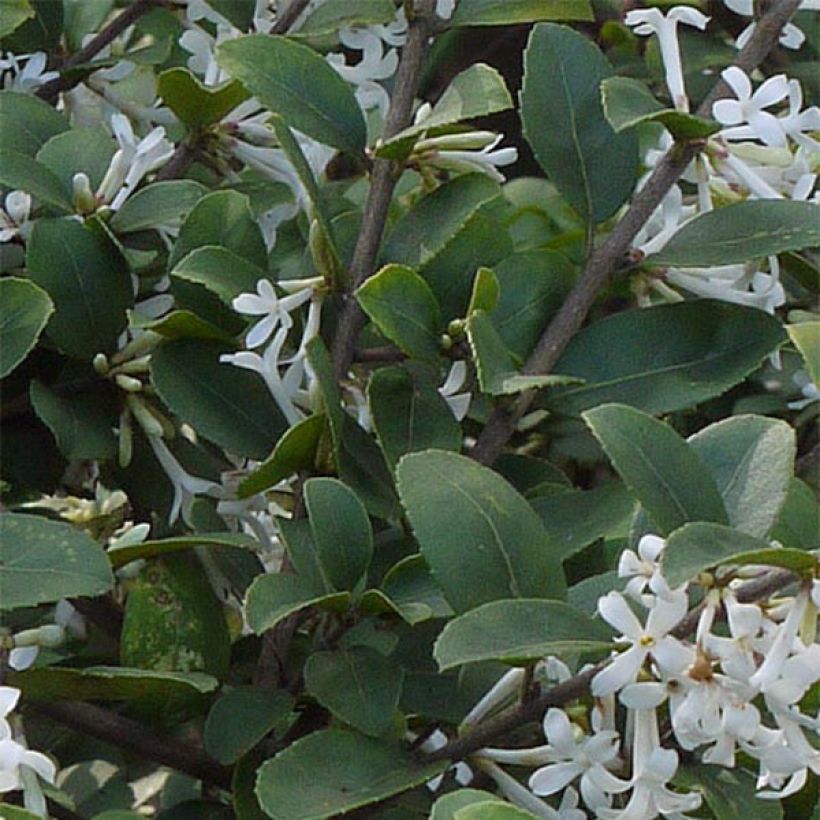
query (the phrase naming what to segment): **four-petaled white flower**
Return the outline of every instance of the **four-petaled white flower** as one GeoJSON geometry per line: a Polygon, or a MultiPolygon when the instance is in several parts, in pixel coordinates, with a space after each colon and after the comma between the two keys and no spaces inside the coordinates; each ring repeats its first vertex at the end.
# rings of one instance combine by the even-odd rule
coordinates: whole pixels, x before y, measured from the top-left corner
{"type": "Polygon", "coordinates": [[[257,283],[256,294],[244,293],[233,299],[232,306],[237,312],[247,315],[263,317],[246,332],[246,347],[255,348],[263,345],[280,325],[285,329],[291,328],[294,323],[289,313],[310,301],[313,291],[309,286],[281,298],[277,294],[272,283],[266,279],[260,279],[257,283]]]}
{"type": "Polygon", "coordinates": [[[10,90],[23,93],[35,91],[38,87],[58,77],[59,73],[55,71],[46,71],[47,57],[46,52],[36,52],[28,54],[13,54],[9,52],[6,56],[0,59],[0,77],[2,81],[0,87],[5,90],[10,90]]]}
{"type": "Polygon", "coordinates": [[[6,195],[4,208],[0,208],[0,243],[10,242],[17,235],[25,238],[30,231],[30,225],[29,218],[32,200],[30,195],[20,190],[13,190],[6,195]]]}

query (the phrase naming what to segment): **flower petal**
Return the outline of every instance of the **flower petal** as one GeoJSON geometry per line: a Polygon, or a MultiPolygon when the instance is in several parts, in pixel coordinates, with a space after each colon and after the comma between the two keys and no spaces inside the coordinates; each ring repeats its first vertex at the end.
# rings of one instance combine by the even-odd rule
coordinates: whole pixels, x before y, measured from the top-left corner
{"type": "Polygon", "coordinates": [[[631,639],[638,640],[643,633],[643,629],[638,619],[622,595],[616,591],[612,591],[598,600],[598,611],[604,619],[622,634],[631,639]]]}
{"type": "Polygon", "coordinates": [[[548,796],[562,789],[576,778],[583,770],[580,764],[573,762],[561,762],[543,767],[535,771],[529,780],[529,789],[539,796],[548,796]]]}

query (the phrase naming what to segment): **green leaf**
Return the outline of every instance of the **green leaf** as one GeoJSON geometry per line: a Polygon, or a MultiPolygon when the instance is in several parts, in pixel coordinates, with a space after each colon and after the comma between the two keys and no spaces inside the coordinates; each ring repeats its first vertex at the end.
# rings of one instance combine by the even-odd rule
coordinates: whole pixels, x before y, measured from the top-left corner
{"type": "Polygon", "coordinates": [[[660,251],[647,257],[645,265],[705,267],[732,264],[789,251],[802,250],[820,245],[820,226],[815,203],[783,200],[752,200],[733,204],[699,215],[685,223],[672,237],[660,251]]]}
{"type": "Polygon", "coordinates": [[[493,800],[466,806],[456,811],[453,820],[533,820],[536,816],[528,811],[510,804],[493,800]]]}
{"type": "MultiPolygon", "coordinates": [[[[4,820],[40,820],[40,815],[33,813],[21,808],[11,805],[7,805],[3,807],[4,816],[4,820]]],[[[11,2],[26,2],[26,0],[11,0],[11,2]]],[[[2,21],[3,17],[0,17],[0,21],[2,21]]]]}
{"type": "Polygon", "coordinates": [[[356,290],[356,296],[362,308],[385,336],[410,356],[429,359],[437,357],[439,352],[439,334],[441,322],[441,313],[437,300],[425,280],[409,267],[390,263],[368,279],[356,290]]]}
{"type": "Polygon", "coordinates": [[[48,324],[46,334],[59,348],[72,357],[89,361],[99,352],[110,352],[115,349],[118,337],[126,325],[126,309],[133,305],[133,290],[127,264],[115,246],[99,231],[73,220],[41,219],[35,223],[27,248],[27,265],[30,278],[48,293],[55,305],[55,312],[48,324]]]}
{"type": "Polygon", "coordinates": [[[498,196],[500,191],[498,184],[483,174],[476,173],[460,176],[442,185],[419,201],[399,219],[388,236],[383,253],[383,260],[416,267],[428,264],[456,239],[457,235],[481,206],[498,196]]]}
{"type": "Polygon", "coordinates": [[[118,569],[135,560],[150,558],[199,547],[224,547],[254,551],[259,549],[259,543],[252,537],[243,533],[226,532],[198,533],[155,540],[148,540],[114,549],[109,549],[107,553],[113,569],[118,569]]]}
{"type": "Polygon", "coordinates": [[[720,566],[730,565],[761,564],[786,568],[798,573],[811,572],[817,567],[817,558],[811,553],[802,550],[772,547],[767,541],[729,527],[705,522],[692,522],[677,529],[668,537],[661,561],[662,573],[671,586],[675,587],[692,579],[705,570],[720,566]]]}
{"type": "Polygon", "coordinates": [[[774,527],[769,536],[788,547],[809,550],[819,549],[820,545],[820,535],[817,528],[817,504],[815,494],[807,484],[794,477],[790,483],[786,498],[774,527]]]}
{"type": "Polygon", "coordinates": [[[488,792],[469,788],[462,788],[438,798],[433,807],[429,820],[455,820],[455,813],[464,807],[476,804],[485,804],[492,802],[503,803],[503,799],[488,792]]]}
{"type": "Polygon", "coordinates": [[[172,277],[203,286],[216,295],[225,305],[230,306],[234,298],[244,292],[255,293],[258,281],[268,276],[264,270],[226,247],[206,245],[197,248],[183,258],[172,270],[172,277]]]}
{"type": "Polygon", "coordinates": [[[606,626],[560,601],[536,599],[494,601],[478,607],[450,621],[437,639],[433,653],[441,671],[465,664],[491,660],[499,660],[516,664],[523,664],[541,659],[547,655],[563,656],[609,648],[611,640],[611,632],[606,626]]]}
{"type": "Polygon", "coordinates": [[[489,313],[494,310],[497,305],[500,295],[500,284],[494,272],[490,268],[480,267],[476,273],[467,314],[469,316],[472,312],[479,310],[489,313]]]}
{"type": "Polygon", "coordinates": [[[453,79],[430,112],[422,121],[405,129],[378,147],[376,155],[403,160],[410,152],[415,142],[424,135],[432,136],[445,131],[447,126],[466,120],[471,120],[512,108],[513,102],[503,78],[495,68],[482,63],[475,63],[453,79]]]}
{"type": "Polygon", "coordinates": [[[212,758],[226,765],[232,764],[248,752],[270,732],[276,730],[279,736],[288,728],[296,717],[293,711],[294,697],[283,690],[269,690],[257,687],[243,686],[231,690],[220,697],[211,708],[204,726],[205,749],[212,758]]]}
{"type": "Polygon", "coordinates": [[[245,607],[248,624],[255,633],[260,635],[291,614],[310,606],[320,606],[332,609],[344,609],[351,598],[349,592],[326,593],[318,592],[310,583],[295,575],[281,574],[267,574],[259,577],[251,584],[246,597],[245,607]]]}
{"type": "Polygon", "coordinates": [[[247,36],[225,42],[218,48],[218,62],[229,74],[239,80],[268,109],[281,116],[288,125],[321,142],[352,154],[362,154],[366,144],[366,128],[363,116],[352,89],[320,55],[306,46],[287,39],[259,34],[247,36]]]}
{"type": "Polygon", "coordinates": [[[820,383],[820,321],[809,321],[785,326],[791,340],[803,357],[812,380],[816,383],[820,383]]]}
{"type": "Polygon", "coordinates": [[[375,650],[364,646],[356,646],[344,651],[317,652],[310,655],[304,667],[305,689],[337,718],[367,735],[378,737],[386,735],[395,725],[395,719],[402,687],[403,671],[394,661],[375,650]]]}
{"type": "Polygon", "coordinates": [[[14,513],[1,513],[0,518],[0,611],[49,603],[68,597],[89,597],[105,594],[113,585],[114,579],[104,551],[96,542],[83,532],[64,522],[49,520],[38,516],[14,513]]]}
{"type": "Polygon", "coordinates": [[[623,480],[639,500],[662,536],[666,535],[689,521],[727,522],[727,514],[714,480],[696,452],[669,426],[639,411],[625,405],[607,404],[585,412],[583,417],[604,449],[623,480]]]}
{"type": "Polygon", "coordinates": [[[302,737],[259,769],[256,792],[262,807],[273,820],[322,820],[384,799],[422,784],[443,771],[449,765],[446,761],[421,763],[396,743],[367,737],[337,728],[331,728],[302,737]],[[321,771],[321,778],[317,780],[316,773],[321,771]]]}
{"type": "Polygon", "coordinates": [[[177,67],[166,70],[159,74],[157,85],[157,93],[185,126],[190,130],[196,130],[217,122],[250,96],[242,84],[234,80],[215,87],[206,86],[186,68],[177,67]]]}
{"type": "Polygon", "coordinates": [[[629,77],[616,76],[605,79],[601,86],[603,105],[605,116],[614,130],[619,132],[645,122],[658,122],[667,128],[676,140],[703,139],[719,131],[722,126],[718,123],[678,110],[663,107],[644,83],[629,77]]]}
{"type": "Polygon", "coordinates": [[[51,666],[33,669],[10,674],[10,683],[21,690],[27,700],[51,700],[61,698],[77,700],[128,701],[151,696],[182,697],[212,692],[218,687],[218,681],[212,676],[196,672],[188,673],[146,670],[121,667],[92,666],[81,669],[51,666]]]}
{"type": "Polygon", "coordinates": [[[149,330],[170,340],[183,339],[200,339],[216,341],[232,347],[236,345],[234,338],[224,330],[189,310],[173,310],[158,319],[144,321],[139,315],[129,311],[130,325],[132,329],[149,330]]]}
{"type": "Polygon", "coordinates": [[[336,34],[344,27],[363,27],[388,23],[395,17],[396,9],[392,0],[327,0],[311,12],[296,32],[289,36],[300,38],[317,37],[321,35],[336,34]]]}
{"type": "Polygon", "coordinates": [[[117,450],[117,444],[113,431],[116,420],[116,411],[112,412],[112,405],[97,394],[88,393],[63,397],[56,394],[41,382],[34,380],[30,386],[30,399],[37,416],[43,421],[55,437],[58,447],[67,460],[97,459],[102,460],[113,458],[117,450]]]}
{"type": "Polygon", "coordinates": [[[69,213],[73,213],[73,204],[68,192],[56,175],[42,164],[26,154],[15,150],[5,149],[0,152],[0,184],[10,189],[19,189],[29,194],[41,203],[69,213]]]}
{"type": "Polygon", "coordinates": [[[262,460],[269,454],[285,426],[282,416],[260,377],[250,371],[219,361],[220,354],[228,351],[219,343],[202,340],[183,339],[162,344],[151,356],[151,380],[161,399],[181,420],[190,424],[200,434],[233,453],[262,460]]]}
{"type": "Polygon", "coordinates": [[[271,456],[243,479],[239,486],[238,492],[239,498],[247,498],[264,491],[301,470],[309,470],[314,466],[317,450],[322,433],[326,427],[326,417],[322,414],[315,414],[305,418],[288,428],[276,444],[271,456]]]}
{"type": "Polygon", "coordinates": [[[461,428],[444,399],[435,388],[419,374],[402,367],[385,367],[374,371],[368,386],[368,402],[376,435],[390,467],[394,469],[399,459],[407,453],[432,448],[459,451],[462,439],[461,428]]]}
{"type": "Polygon", "coordinates": [[[50,105],[32,94],[3,90],[0,94],[0,153],[11,151],[21,152],[33,158],[42,146],[52,137],[69,129],[69,122],[50,105]]]}
{"type": "Polygon", "coordinates": [[[122,207],[112,217],[110,225],[115,232],[124,233],[146,230],[159,225],[179,223],[187,216],[195,205],[207,192],[205,186],[193,180],[184,179],[155,182],[142,188],[126,200],[122,207]]]}
{"type": "Polygon", "coordinates": [[[793,473],[796,445],[794,430],[786,422],[760,416],[741,415],[728,418],[707,427],[688,439],[688,443],[711,473],[720,492],[729,518],[729,524],[742,532],[762,538],[767,535],[775,523],[786,498],[793,473]]]}
{"type": "Polygon", "coordinates": [[[472,312],[467,322],[467,334],[475,363],[480,386],[483,392],[493,395],[505,395],[530,389],[578,382],[576,378],[555,374],[535,375],[519,374],[512,356],[497,331],[491,319],[484,311],[478,310],[472,312]]]}
{"type": "Polygon", "coordinates": [[[591,21],[595,18],[589,0],[528,0],[461,0],[457,5],[451,21],[454,26],[507,25],[552,20],[552,21],[573,20],[591,21]]]}
{"type": "Polygon", "coordinates": [[[381,590],[388,599],[391,607],[408,623],[412,625],[431,618],[445,618],[453,616],[453,612],[443,595],[428,566],[421,555],[411,555],[401,560],[386,573],[381,583],[381,590]]]}
{"type": "Polygon", "coordinates": [[[304,483],[303,491],[312,533],[323,574],[332,589],[353,591],[366,572],[373,554],[373,536],[366,509],[355,493],[341,481],[333,478],[312,478],[304,483]]]}
{"type": "Polygon", "coordinates": [[[27,20],[33,17],[35,13],[28,0],[0,0],[0,37],[4,37],[11,33],[15,30],[27,20]]]}
{"type": "Polygon", "coordinates": [[[170,555],[150,562],[133,582],[127,597],[120,646],[120,657],[123,665],[152,670],[186,672],[206,672],[220,679],[226,674],[230,659],[230,637],[222,608],[201,565],[189,556],[170,555]]]}
{"type": "Polygon", "coordinates": [[[522,361],[531,353],[551,318],[561,305],[569,290],[573,281],[572,267],[564,256],[554,251],[535,250],[510,255],[495,267],[495,274],[500,286],[500,296],[497,304],[490,314],[494,325],[505,345],[515,357],[522,361]]]}
{"type": "Polygon", "coordinates": [[[96,32],[104,22],[114,4],[114,0],[63,0],[64,12],[65,17],[64,22],[65,34],[71,53],[78,51],[82,46],[83,39],[86,35],[96,32]]]}
{"type": "Polygon", "coordinates": [[[261,269],[267,270],[267,252],[261,231],[253,215],[248,197],[233,190],[220,190],[205,194],[191,210],[181,228],[179,235],[169,259],[169,269],[173,270],[178,263],[193,250],[205,246],[221,246],[234,253],[261,269]]]}
{"type": "Polygon", "coordinates": [[[741,768],[728,769],[722,767],[690,764],[680,768],[675,777],[675,783],[689,790],[693,789],[703,794],[706,805],[718,820],[747,820],[752,812],[756,820],[781,820],[783,813],[780,801],[762,800],[757,797],[755,779],[753,773],[741,768]]]}
{"type": "Polygon", "coordinates": [[[543,597],[562,598],[565,594],[564,580],[557,551],[532,508],[501,476],[468,458],[444,451],[430,450],[404,456],[397,468],[399,493],[422,553],[451,606],[459,613],[489,601],[508,598],[543,597]]]}
{"type": "Polygon", "coordinates": [[[539,163],[564,197],[587,222],[599,223],[612,216],[634,189],[638,162],[638,143],[633,133],[615,133],[604,115],[600,97],[600,83],[612,74],[612,68],[604,55],[586,36],[567,27],[548,23],[538,25],[533,29],[525,54],[525,74],[521,97],[521,111],[525,135],[539,163]]]}
{"type": "Polygon", "coordinates": [[[530,503],[540,517],[547,531],[560,549],[561,558],[566,559],[599,538],[626,536],[636,505],[634,498],[619,481],[611,481],[589,490],[573,490],[552,493],[532,499],[530,503]]]}
{"type": "Polygon", "coordinates": [[[592,324],[574,337],[555,366],[555,371],[583,379],[584,385],[556,389],[547,396],[548,407],[564,414],[574,414],[606,402],[622,402],[651,413],[663,413],[686,408],[723,393],[757,368],[764,357],[778,348],[785,336],[778,320],[764,312],[753,308],[709,300],[695,300],[679,303],[621,312],[592,324]]]}
{"type": "Polygon", "coordinates": [[[54,303],[45,291],[29,280],[12,277],[3,277],[0,281],[0,378],[4,378],[16,368],[26,357],[36,343],[54,310],[54,303]]]}
{"type": "Polygon", "coordinates": [[[108,168],[117,146],[105,126],[99,125],[91,127],[75,128],[58,134],[50,138],[36,154],[36,160],[51,171],[59,180],[66,191],[72,191],[74,175],[81,172],[88,176],[92,190],[97,190],[108,168]]]}

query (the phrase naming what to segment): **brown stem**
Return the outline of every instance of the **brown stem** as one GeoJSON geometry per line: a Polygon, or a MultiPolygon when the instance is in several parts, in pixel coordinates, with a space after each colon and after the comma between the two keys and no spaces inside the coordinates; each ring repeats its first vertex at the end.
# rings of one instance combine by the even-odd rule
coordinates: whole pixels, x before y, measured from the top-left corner
{"type": "Polygon", "coordinates": [[[82,73],[72,73],[70,69],[87,63],[144,14],[158,6],[166,4],[166,0],[136,0],[108,24],[90,41],[67,60],[62,67],[60,76],[40,86],[35,93],[40,98],[49,101],[53,100],[59,93],[71,89],[82,80],[82,73]]]}
{"type": "MultiPolygon", "coordinates": [[[[571,292],[545,331],[523,369],[524,374],[546,374],[553,368],[571,339],[579,330],[598,295],[616,269],[621,265],[636,235],[703,146],[699,141],[674,145],[660,161],[646,183],[604,243],[589,256],[584,270],[571,292]]],[[[534,401],[537,392],[532,390],[521,394],[513,403],[496,407],[471,453],[473,458],[486,466],[493,463],[513,434],[517,423],[534,401]]],[[[758,65],[776,44],[780,31],[799,6],[800,0],[781,0],[760,19],[750,40],[740,53],[735,64],[748,72],[758,65]]],[[[702,102],[697,113],[701,116],[709,116],[714,102],[730,93],[728,85],[721,79],[702,102]]]]}
{"type": "MultiPolygon", "coordinates": [[[[388,139],[407,127],[412,121],[413,104],[421,77],[424,57],[427,51],[434,11],[435,0],[419,0],[416,11],[408,25],[407,40],[402,51],[384,130],[384,139],[388,139]]],[[[353,289],[357,287],[373,274],[392,196],[402,168],[401,163],[377,157],[373,163],[370,187],[350,269],[353,289]]],[[[364,316],[354,297],[348,293],[340,317],[332,347],[335,374],[338,381],[346,375],[353,359],[356,339],[364,323],[364,316]]]]}
{"type": "Polygon", "coordinates": [[[166,164],[161,167],[154,177],[154,181],[163,181],[172,180],[182,176],[196,157],[196,149],[188,137],[178,144],[174,152],[166,164]]]}
{"type": "Polygon", "coordinates": [[[137,722],[95,705],[83,702],[54,701],[31,703],[32,708],[53,720],[85,734],[98,738],[146,759],[157,762],[211,784],[228,789],[231,785],[231,775],[230,770],[213,760],[201,749],[188,743],[183,744],[158,736],[137,722]]]}
{"type": "MultiPolygon", "coordinates": [[[[430,756],[431,759],[446,759],[457,761],[475,753],[519,726],[540,719],[545,710],[551,707],[562,706],[587,694],[592,680],[610,661],[605,660],[529,700],[522,701],[480,724],[470,732],[453,740],[430,756]]],[[[736,597],[743,604],[763,599],[793,582],[797,577],[789,571],[777,569],[746,583],[737,590],[736,597]]],[[[697,624],[701,608],[695,608],[669,633],[682,639],[692,633],[697,624]]]]}
{"type": "Polygon", "coordinates": [[[285,9],[278,15],[276,20],[270,30],[270,34],[278,35],[282,35],[288,32],[291,27],[309,4],[310,0],[290,0],[285,9]]]}

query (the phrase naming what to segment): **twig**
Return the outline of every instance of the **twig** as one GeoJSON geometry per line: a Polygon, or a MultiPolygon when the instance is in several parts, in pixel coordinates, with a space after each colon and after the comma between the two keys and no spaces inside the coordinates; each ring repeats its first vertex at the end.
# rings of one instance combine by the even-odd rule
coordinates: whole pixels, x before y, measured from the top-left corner
{"type": "Polygon", "coordinates": [[[72,74],[70,69],[89,62],[101,51],[145,13],[161,5],[165,5],[166,0],[136,0],[108,24],[90,41],[67,60],[62,67],[60,76],[40,86],[35,93],[42,99],[50,101],[61,92],[71,89],[82,80],[82,74],[72,74]]]}
{"type": "Polygon", "coordinates": [[[211,784],[228,789],[231,785],[231,771],[213,760],[201,749],[188,743],[180,743],[158,736],[137,722],[98,706],[82,702],[53,701],[32,703],[31,708],[56,721],[83,733],[111,743],[140,757],[157,762],[211,784]]]}
{"type": "MultiPolygon", "coordinates": [[[[674,145],[663,157],[624,215],[602,245],[590,255],[584,270],[571,292],[545,331],[522,371],[528,375],[548,373],[555,365],[569,342],[581,327],[598,294],[624,259],[634,238],[702,147],[702,141],[674,145]]],[[[521,394],[513,403],[495,408],[471,453],[473,458],[485,465],[492,464],[514,432],[517,422],[528,411],[537,393],[532,390],[521,394]]],[[[800,0],[782,0],[760,19],[750,40],[740,53],[735,64],[748,72],[758,65],[774,47],[781,30],[800,4],[800,0]]],[[[702,102],[697,113],[701,116],[709,116],[714,102],[730,93],[728,85],[721,79],[702,102]]]]}
{"type": "MultiPolygon", "coordinates": [[[[413,104],[421,77],[424,57],[427,51],[434,11],[435,0],[420,0],[415,13],[408,25],[407,40],[402,51],[384,130],[384,139],[388,139],[398,133],[411,123],[413,104]]],[[[401,165],[391,160],[378,157],[373,163],[371,183],[353,256],[350,271],[353,288],[358,287],[373,273],[394,189],[401,171],[401,165]]],[[[354,356],[356,338],[364,323],[364,316],[354,297],[348,293],[340,317],[332,347],[334,370],[337,380],[345,377],[354,356]]]]}
{"type": "MultiPolygon", "coordinates": [[[[446,759],[458,761],[478,751],[521,725],[540,719],[545,710],[551,707],[562,706],[587,694],[591,681],[610,661],[606,660],[528,700],[519,702],[514,706],[480,724],[471,731],[455,739],[425,759],[446,759]]],[[[777,569],[746,583],[737,590],[736,597],[742,603],[748,603],[765,598],[793,582],[796,576],[789,571],[777,569]]],[[[669,633],[679,638],[686,637],[695,629],[700,612],[700,607],[696,607],[669,633]]]]}
{"type": "Polygon", "coordinates": [[[309,4],[310,0],[290,0],[287,6],[277,18],[270,30],[270,34],[278,35],[282,35],[288,32],[288,31],[309,4]]]}

